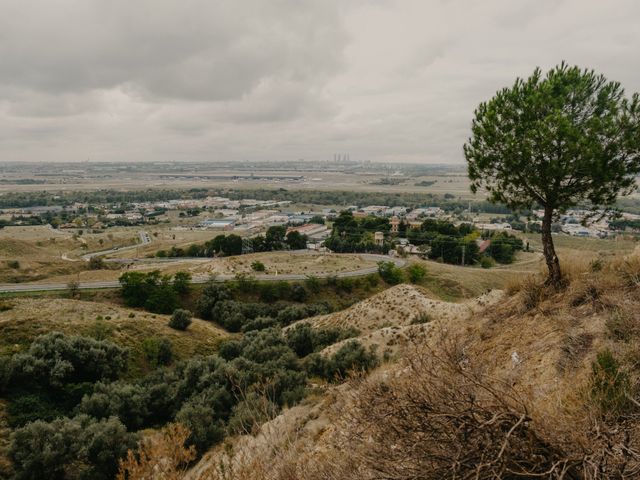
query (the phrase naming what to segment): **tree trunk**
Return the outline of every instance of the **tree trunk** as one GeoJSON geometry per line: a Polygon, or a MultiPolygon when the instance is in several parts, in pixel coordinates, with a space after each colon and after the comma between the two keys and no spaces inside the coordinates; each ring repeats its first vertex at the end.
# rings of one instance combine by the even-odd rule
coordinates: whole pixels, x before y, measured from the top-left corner
{"type": "Polygon", "coordinates": [[[556,286],[560,284],[562,277],[560,267],[559,260],[556,254],[551,233],[551,227],[553,215],[553,208],[545,207],[542,225],[542,235],[543,251],[549,274],[547,282],[556,286]]]}

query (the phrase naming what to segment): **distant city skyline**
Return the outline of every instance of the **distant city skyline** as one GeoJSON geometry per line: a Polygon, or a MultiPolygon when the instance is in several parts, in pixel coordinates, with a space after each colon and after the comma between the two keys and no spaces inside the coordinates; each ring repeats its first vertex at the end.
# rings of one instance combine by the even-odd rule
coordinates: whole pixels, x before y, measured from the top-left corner
{"type": "Polygon", "coordinates": [[[446,1],[442,0],[244,0],[233,2],[211,2],[203,0],[49,0],[0,0],[0,162],[118,162],[297,161],[327,162],[337,158],[388,163],[463,164],[462,146],[468,136],[474,107],[520,77],[527,77],[537,65],[546,70],[563,61],[593,70],[619,82],[629,95],[640,90],[640,66],[636,60],[640,41],[640,3],[632,0],[521,0],[446,1]]]}

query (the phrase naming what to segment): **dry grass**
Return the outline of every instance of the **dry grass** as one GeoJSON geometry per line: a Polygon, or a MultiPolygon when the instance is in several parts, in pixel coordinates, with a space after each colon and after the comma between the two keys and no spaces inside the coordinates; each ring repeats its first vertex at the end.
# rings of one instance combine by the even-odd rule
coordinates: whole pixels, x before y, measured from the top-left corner
{"type": "Polygon", "coordinates": [[[190,434],[189,430],[180,424],[174,423],[166,426],[159,432],[155,432],[143,438],[136,453],[129,451],[126,459],[120,461],[119,471],[117,475],[117,480],[177,480],[183,477],[186,470],[186,466],[196,458],[195,446],[186,448],[185,444],[190,434]]]}

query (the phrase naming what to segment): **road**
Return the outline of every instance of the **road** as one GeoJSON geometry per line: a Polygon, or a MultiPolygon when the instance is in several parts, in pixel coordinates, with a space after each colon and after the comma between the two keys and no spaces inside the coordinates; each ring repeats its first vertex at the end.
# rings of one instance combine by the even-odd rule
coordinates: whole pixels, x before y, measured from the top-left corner
{"type": "MultiPolygon", "coordinates": [[[[43,291],[56,291],[69,289],[67,283],[24,283],[20,284],[0,284],[0,293],[32,292],[43,291]]],[[[377,272],[377,266],[371,267],[346,272],[328,273],[314,275],[319,278],[326,278],[332,276],[339,278],[355,277],[362,276],[377,272]]],[[[302,274],[289,274],[273,275],[262,274],[254,276],[256,280],[263,281],[280,281],[285,280],[289,281],[302,280],[306,279],[308,275],[302,274]]],[[[97,289],[116,288],[120,286],[119,282],[117,281],[94,281],[80,282],[79,289],[97,289]]],[[[401,267],[406,264],[405,260],[398,258],[394,258],[383,255],[367,254],[360,254],[363,258],[374,261],[392,261],[396,266],[401,267]]],[[[235,275],[219,275],[212,278],[208,276],[194,276],[191,282],[197,284],[205,283],[211,280],[218,282],[230,281],[235,279],[235,275]]]]}
{"type": "Polygon", "coordinates": [[[92,258],[98,256],[103,256],[118,252],[128,251],[151,243],[151,238],[147,231],[140,231],[139,234],[140,243],[128,246],[122,247],[116,247],[111,249],[95,252],[89,253],[81,256],[81,260],[88,261],[92,258]]]}

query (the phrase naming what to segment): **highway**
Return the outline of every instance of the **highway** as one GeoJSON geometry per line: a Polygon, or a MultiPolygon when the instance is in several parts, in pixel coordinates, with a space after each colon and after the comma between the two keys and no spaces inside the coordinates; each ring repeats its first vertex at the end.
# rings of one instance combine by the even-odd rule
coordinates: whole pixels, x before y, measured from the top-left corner
{"type": "MultiPolygon", "coordinates": [[[[0,284],[0,293],[34,292],[43,291],[56,291],[68,289],[68,283],[23,283],[19,284],[0,284]]],[[[340,278],[355,277],[362,276],[377,272],[377,266],[370,267],[346,272],[326,273],[314,275],[318,278],[325,278],[333,276],[340,278]]],[[[283,274],[277,275],[259,274],[254,276],[255,279],[261,281],[280,281],[285,280],[290,281],[303,280],[308,277],[306,274],[283,274]]],[[[79,289],[97,289],[118,288],[120,285],[116,279],[112,281],[88,281],[79,283],[79,289]]],[[[396,266],[401,267],[406,263],[403,259],[390,257],[384,255],[368,254],[360,254],[363,258],[377,262],[382,261],[392,261],[396,266]]],[[[191,282],[197,284],[205,283],[212,280],[218,282],[230,281],[235,279],[235,275],[219,275],[214,277],[204,276],[194,276],[191,282]]],[[[94,255],[101,252],[97,252],[91,255],[94,255]]],[[[333,253],[332,255],[341,255],[333,253]]]]}

